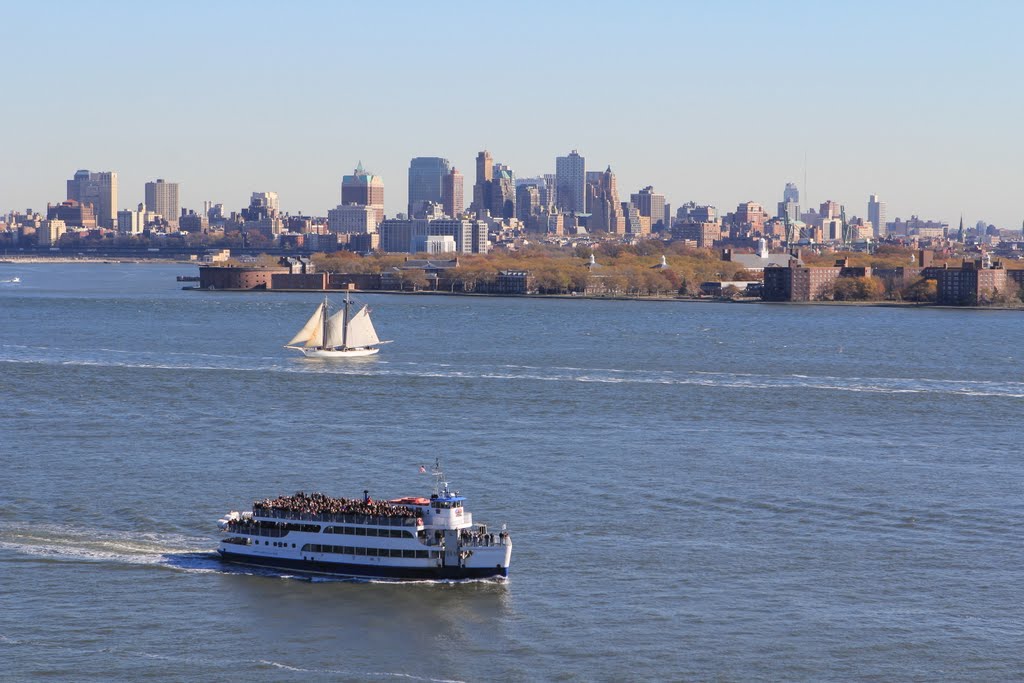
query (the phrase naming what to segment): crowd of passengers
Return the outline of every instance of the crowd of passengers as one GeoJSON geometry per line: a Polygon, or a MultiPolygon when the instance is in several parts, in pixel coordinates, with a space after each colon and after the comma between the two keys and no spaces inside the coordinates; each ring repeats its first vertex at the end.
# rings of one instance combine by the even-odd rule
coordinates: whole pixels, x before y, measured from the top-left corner
{"type": "Polygon", "coordinates": [[[366,494],[362,500],[356,499],[336,498],[320,493],[307,494],[301,491],[291,496],[280,496],[274,499],[266,499],[254,502],[253,508],[255,513],[277,513],[281,512],[314,514],[343,514],[366,515],[385,517],[417,517],[418,513],[411,508],[382,501],[374,501],[366,494]]]}
{"type": "Polygon", "coordinates": [[[467,529],[460,532],[460,540],[463,545],[469,545],[488,546],[500,544],[504,545],[508,532],[503,531],[496,535],[492,533],[484,533],[475,529],[467,529]]]}

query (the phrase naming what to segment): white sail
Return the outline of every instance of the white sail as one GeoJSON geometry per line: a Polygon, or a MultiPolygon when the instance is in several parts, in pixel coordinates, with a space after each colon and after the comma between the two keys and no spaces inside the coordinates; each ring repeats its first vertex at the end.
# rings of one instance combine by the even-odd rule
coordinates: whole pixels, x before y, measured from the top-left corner
{"type": "Polygon", "coordinates": [[[330,348],[339,347],[343,346],[344,308],[330,316],[327,320],[327,338],[323,345],[330,348]]]}
{"type": "Polygon", "coordinates": [[[307,346],[321,346],[323,306],[321,304],[301,329],[286,346],[290,346],[301,343],[307,346]]]}
{"type": "Polygon", "coordinates": [[[369,307],[365,306],[349,320],[347,340],[347,347],[364,347],[379,344],[380,341],[370,318],[368,308],[369,307]]]}

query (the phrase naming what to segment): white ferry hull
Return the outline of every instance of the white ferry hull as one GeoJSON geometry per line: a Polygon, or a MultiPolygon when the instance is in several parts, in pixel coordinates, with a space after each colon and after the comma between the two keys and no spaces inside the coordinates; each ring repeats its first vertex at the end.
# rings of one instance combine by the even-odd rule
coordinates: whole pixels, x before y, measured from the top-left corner
{"type": "Polygon", "coordinates": [[[380,564],[363,564],[262,556],[231,552],[220,548],[219,552],[223,560],[231,563],[311,574],[353,578],[396,581],[429,580],[501,579],[508,576],[508,566],[475,567],[469,566],[450,567],[440,566],[429,567],[391,566],[380,564]]]}

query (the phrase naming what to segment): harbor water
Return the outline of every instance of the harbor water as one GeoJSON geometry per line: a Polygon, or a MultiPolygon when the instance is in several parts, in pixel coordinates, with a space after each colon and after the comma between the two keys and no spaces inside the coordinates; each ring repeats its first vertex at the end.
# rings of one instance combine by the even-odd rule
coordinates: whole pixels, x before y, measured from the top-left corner
{"type": "Polygon", "coordinates": [[[0,679],[99,681],[480,681],[1021,680],[1024,676],[1024,513],[1020,418],[1024,408],[1024,312],[364,294],[382,338],[395,340],[376,357],[322,362],[282,348],[321,300],[317,293],[184,292],[174,276],[195,273],[193,266],[128,264],[0,264],[0,304],[0,679]],[[476,520],[509,528],[514,546],[508,582],[388,584],[305,577],[222,565],[215,557],[218,518],[259,498],[300,491],[381,498],[429,494],[432,480],[418,471],[437,457],[476,520]]]}

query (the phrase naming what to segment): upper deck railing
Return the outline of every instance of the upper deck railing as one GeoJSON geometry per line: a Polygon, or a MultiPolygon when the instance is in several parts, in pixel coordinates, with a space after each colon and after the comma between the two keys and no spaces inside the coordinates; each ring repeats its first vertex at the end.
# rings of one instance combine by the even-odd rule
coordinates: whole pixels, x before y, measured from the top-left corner
{"type": "Polygon", "coordinates": [[[285,510],[278,508],[266,508],[253,506],[253,516],[268,519],[279,519],[366,525],[410,527],[415,527],[422,522],[417,516],[397,516],[369,515],[345,513],[313,513],[285,510]]]}

